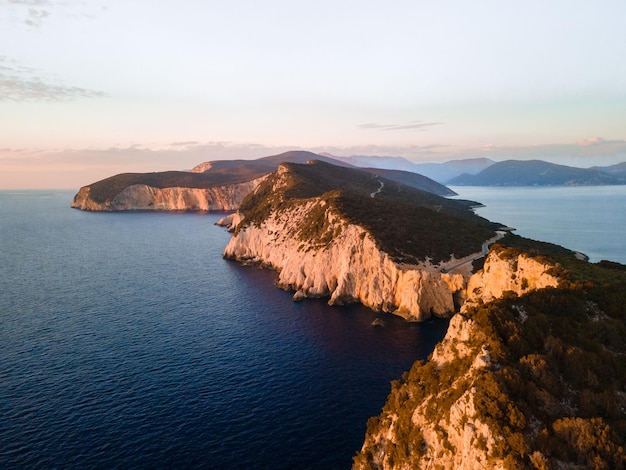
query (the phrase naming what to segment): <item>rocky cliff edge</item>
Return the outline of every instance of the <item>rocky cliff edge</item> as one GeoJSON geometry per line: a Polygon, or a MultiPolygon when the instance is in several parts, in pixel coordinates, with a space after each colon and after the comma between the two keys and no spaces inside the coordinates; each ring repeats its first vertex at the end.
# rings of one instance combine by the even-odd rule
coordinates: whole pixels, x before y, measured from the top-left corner
{"type": "Polygon", "coordinates": [[[626,267],[606,270],[579,262],[576,275],[556,263],[498,247],[490,253],[482,271],[471,276],[469,297],[459,314],[453,316],[446,335],[427,361],[418,361],[402,378],[392,384],[392,390],[381,414],[369,420],[363,447],[354,460],[354,469],[543,469],[624,468],[626,461],[624,446],[626,435],[626,372],[623,366],[626,335],[623,306],[626,301],[626,267]],[[579,270],[592,271],[593,280],[583,278],[579,270]]]}
{"type": "Polygon", "coordinates": [[[455,311],[455,304],[463,297],[468,272],[452,273],[442,273],[442,268],[456,263],[455,258],[436,266],[426,262],[419,265],[397,263],[386,253],[380,250],[369,232],[363,228],[348,222],[330,208],[325,211],[326,202],[321,199],[312,199],[283,212],[271,214],[259,227],[253,224],[241,229],[232,237],[224,252],[226,258],[273,268],[278,271],[277,286],[295,291],[294,300],[299,300],[309,297],[330,297],[329,305],[337,305],[359,302],[375,310],[393,313],[411,321],[423,321],[432,315],[449,316],[455,311]],[[311,212],[323,211],[325,232],[316,234],[317,240],[304,240],[298,235],[307,224],[311,212]]]}

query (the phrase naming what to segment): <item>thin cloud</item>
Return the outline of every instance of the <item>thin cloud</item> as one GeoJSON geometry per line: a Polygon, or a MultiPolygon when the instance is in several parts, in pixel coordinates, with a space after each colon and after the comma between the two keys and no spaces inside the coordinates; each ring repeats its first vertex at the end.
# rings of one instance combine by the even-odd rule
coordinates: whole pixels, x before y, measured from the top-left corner
{"type": "Polygon", "coordinates": [[[47,0],[8,0],[9,3],[15,5],[20,5],[30,7],[36,7],[49,6],[50,2],[47,0]]]}
{"type": "Polygon", "coordinates": [[[578,146],[588,147],[589,146],[593,146],[597,147],[602,146],[618,146],[622,147],[622,146],[626,145],[626,140],[608,140],[601,137],[591,137],[593,138],[588,138],[580,140],[577,143],[578,146]]]}
{"type": "Polygon", "coordinates": [[[75,86],[68,86],[40,77],[39,72],[35,69],[23,66],[0,55],[0,101],[25,102],[62,102],[85,98],[95,98],[107,96],[102,92],[75,86]]]}
{"type": "Polygon", "coordinates": [[[8,0],[9,3],[14,4],[32,6],[38,6],[49,5],[49,2],[46,0],[8,0]]]}
{"type": "Polygon", "coordinates": [[[36,27],[41,26],[42,22],[50,15],[49,11],[42,9],[32,8],[32,7],[28,9],[28,18],[23,22],[29,26],[36,27]]]}
{"type": "Polygon", "coordinates": [[[358,128],[363,129],[375,129],[387,131],[408,130],[423,130],[429,127],[444,124],[441,122],[433,122],[413,121],[407,124],[390,124],[368,123],[362,124],[357,126],[358,128]]]}
{"type": "Polygon", "coordinates": [[[173,142],[169,144],[170,146],[175,147],[181,147],[196,146],[200,144],[200,142],[196,141],[182,141],[178,142],[173,142]]]}
{"type": "Polygon", "coordinates": [[[365,123],[367,124],[362,124],[357,126],[358,128],[365,129],[379,129],[388,127],[390,125],[385,125],[374,123],[365,123]]]}
{"type": "Polygon", "coordinates": [[[54,6],[47,0],[8,0],[8,2],[13,8],[21,22],[32,28],[39,28],[50,15],[51,13],[50,8],[54,6]]]}
{"type": "MultiPolygon", "coordinates": [[[[94,2],[89,2],[78,0],[65,0],[61,1],[47,0],[7,0],[10,7],[14,22],[24,24],[32,29],[40,29],[53,14],[76,18],[76,17],[93,18],[97,15],[99,11],[103,11],[107,9],[107,5],[99,5],[94,2]]],[[[0,6],[4,3],[0,0],[0,6]]]]}

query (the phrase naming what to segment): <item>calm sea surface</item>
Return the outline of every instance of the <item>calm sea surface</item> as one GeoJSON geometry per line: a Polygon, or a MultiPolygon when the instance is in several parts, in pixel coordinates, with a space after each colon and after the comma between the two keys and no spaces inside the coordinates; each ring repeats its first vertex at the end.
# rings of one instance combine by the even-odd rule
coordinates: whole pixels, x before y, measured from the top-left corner
{"type": "MultiPolygon", "coordinates": [[[[385,329],[369,325],[377,315],[363,307],[329,308],[324,301],[291,302],[290,294],[273,287],[274,273],[227,262],[220,257],[230,235],[213,224],[220,215],[151,213],[90,213],[69,209],[72,192],[4,192],[0,192],[0,468],[129,468],[152,467],[251,468],[348,468],[363,439],[367,418],[379,413],[394,380],[418,358],[426,356],[448,327],[444,320],[416,326],[387,315],[385,329]]],[[[463,197],[485,203],[479,215],[517,228],[520,235],[553,242],[588,254],[593,262],[603,258],[626,263],[626,186],[567,188],[453,188],[463,197]]]]}
{"type": "Polygon", "coordinates": [[[586,254],[593,263],[605,259],[626,264],[626,185],[622,186],[519,188],[450,187],[461,197],[481,202],[487,207],[477,209],[476,213],[488,219],[508,225],[517,229],[515,233],[533,239],[555,243],[586,254]]]}
{"type": "Polygon", "coordinates": [[[363,307],[329,308],[324,301],[291,302],[290,294],[273,287],[274,273],[227,262],[220,257],[230,235],[214,224],[219,215],[151,213],[88,213],[68,208],[73,192],[0,192],[0,468],[297,468],[348,468],[364,437],[367,418],[379,413],[394,380],[419,357],[425,357],[446,332],[445,320],[416,326],[385,315],[386,328],[370,326],[377,315],[363,307]]]}

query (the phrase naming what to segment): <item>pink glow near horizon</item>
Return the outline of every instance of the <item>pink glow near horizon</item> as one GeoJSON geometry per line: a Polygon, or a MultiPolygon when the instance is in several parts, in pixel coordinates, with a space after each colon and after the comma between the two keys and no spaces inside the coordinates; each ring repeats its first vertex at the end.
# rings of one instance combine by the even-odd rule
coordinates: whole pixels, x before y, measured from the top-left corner
{"type": "Polygon", "coordinates": [[[261,157],[296,147],[344,155],[362,154],[402,156],[414,161],[433,161],[482,156],[497,160],[539,158],[583,167],[626,160],[626,63],[620,59],[626,39],[622,21],[626,14],[626,3],[617,0],[571,1],[565,8],[556,3],[532,1],[514,7],[502,2],[436,4],[403,0],[392,3],[323,0],[310,5],[283,1],[220,3],[189,0],[182,9],[174,3],[56,0],[38,3],[0,0],[0,106],[0,187],[76,187],[117,172],[188,168],[211,159],[261,157]]]}

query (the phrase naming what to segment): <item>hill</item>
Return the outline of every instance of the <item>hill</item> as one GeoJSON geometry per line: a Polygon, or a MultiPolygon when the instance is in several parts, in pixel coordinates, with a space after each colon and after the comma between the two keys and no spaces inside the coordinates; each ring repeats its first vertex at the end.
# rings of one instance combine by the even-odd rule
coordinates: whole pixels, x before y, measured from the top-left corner
{"type": "Polygon", "coordinates": [[[601,167],[598,166],[592,167],[590,169],[599,171],[613,175],[622,178],[626,180],[626,162],[621,163],[609,166],[601,167]]]}
{"type": "Polygon", "coordinates": [[[442,196],[453,196],[458,194],[456,192],[432,179],[417,173],[407,171],[375,168],[360,168],[363,170],[376,176],[380,176],[384,178],[413,188],[418,189],[442,196]]]}
{"type": "MultiPolygon", "coordinates": [[[[245,196],[267,175],[275,170],[281,162],[304,163],[312,159],[339,166],[350,166],[345,163],[309,152],[301,151],[293,151],[254,160],[221,160],[202,163],[189,172],[175,171],[144,173],[126,173],[113,176],[81,188],[72,203],[72,207],[89,210],[102,210],[107,211],[128,210],[235,210],[245,196]]],[[[442,195],[454,195],[450,189],[423,176],[401,171],[381,170],[372,170],[367,171],[384,174],[387,179],[401,182],[407,185],[442,195]]]]}
{"type": "MultiPolygon", "coordinates": [[[[473,202],[446,199],[435,194],[404,185],[361,169],[334,166],[323,162],[314,161],[306,165],[286,163],[281,165],[279,172],[273,174],[242,202],[240,209],[245,218],[237,230],[251,224],[259,225],[274,212],[281,211],[308,199],[318,198],[326,203],[326,207],[334,209],[350,222],[367,228],[383,251],[399,259],[425,260],[427,256],[436,261],[448,260],[453,253],[458,258],[479,251],[483,241],[493,236],[497,225],[475,215],[471,208],[473,202]]],[[[302,229],[304,238],[317,236],[316,229],[325,223],[320,219],[324,215],[320,212],[316,218],[307,220],[310,231],[302,229]]]]}
{"type": "Polygon", "coordinates": [[[311,160],[317,160],[332,164],[339,166],[352,166],[347,163],[335,158],[325,156],[306,151],[289,151],[279,154],[260,158],[252,160],[244,160],[240,159],[234,160],[217,160],[204,162],[194,167],[191,171],[197,173],[209,173],[250,171],[250,169],[254,169],[265,174],[274,171],[280,163],[287,162],[304,164],[311,160]]]}
{"type": "Polygon", "coordinates": [[[475,175],[464,174],[450,180],[447,184],[463,186],[548,186],[571,185],[609,185],[626,184],[626,180],[617,176],[610,175],[598,170],[578,168],[555,164],[538,160],[521,161],[515,160],[506,160],[492,165],[475,175]]]}
{"type": "MultiPolygon", "coordinates": [[[[304,164],[312,160],[323,162],[338,166],[349,167],[356,166],[348,159],[326,155],[322,155],[304,151],[292,151],[281,154],[252,160],[226,160],[206,162],[196,166],[191,171],[196,172],[211,172],[231,170],[238,168],[240,172],[252,168],[269,172],[276,170],[279,164],[284,162],[304,164]]],[[[456,193],[438,182],[411,170],[411,163],[405,160],[409,165],[404,168],[388,168],[384,166],[360,167],[365,171],[382,176],[390,180],[440,195],[445,196],[455,195],[456,193]]],[[[371,161],[376,161],[377,157],[372,157],[371,161]]]]}

